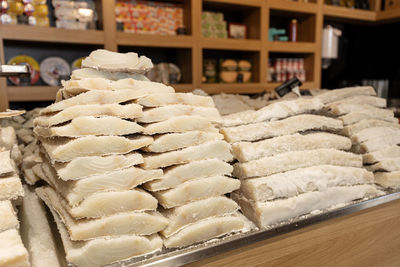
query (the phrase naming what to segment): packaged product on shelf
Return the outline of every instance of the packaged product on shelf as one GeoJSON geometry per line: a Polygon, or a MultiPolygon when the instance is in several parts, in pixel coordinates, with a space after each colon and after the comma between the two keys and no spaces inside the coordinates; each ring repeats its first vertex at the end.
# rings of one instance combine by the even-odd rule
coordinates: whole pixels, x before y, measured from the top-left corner
{"type": "Polygon", "coordinates": [[[304,68],[304,58],[277,58],[270,61],[269,64],[267,76],[269,82],[284,82],[291,79],[291,78],[296,77],[302,82],[306,81],[306,71],[304,68]]]}
{"type": "Polygon", "coordinates": [[[54,8],[54,12],[56,19],[56,28],[75,29],[84,30],[96,28],[97,15],[95,11],[95,3],[93,0],[77,1],[53,0],[52,4],[54,8]]]}
{"type": "Polygon", "coordinates": [[[220,70],[219,77],[221,82],[228,83],[235,83],[237,80],[238,74],[237,69],[238,71],[238,65],[236,61],[232,59],[227,59],[220,62],[220,70]]]}
{"type": "Polygon", "coordinates": [[[11,77],[9,77],[9,79],[13,84],[18,86],[23,85],[32,85],[37,83],[40,77],[40,68],[38,62],[33,58],[29,56],[25,55],[17,55],[9,60],[7,64],[14,65],[14,64],[18,65],[25,64],[29,65],[30,72],[31,74],[29,78],[11,77]]]}
{"type": "Polygon", "coordinates": [[[43,81],[47,84],[51,86],[57,86],[61,84],[61,80],[65,80],[68,79],[68,78],[71,73],[70,67],[68,63],[63,59],[59,57],[49,57],[47,58],[41,62],[40,67],[40,74],[43,81]]]}
{"type": "Polygon", "coordinates": [[[203,82],[212,83],[216,83],[217,81],[217,61],[214,59],[205,59],[203,63],[203,82]]]}
{"type": "Polygon", "coordinates": [[[224,21],[224,17],[223,13],[215,12],[210,12],[206,11],[202,13],[202,34],[204,37],[211,38],[228,38],[227,24],[225,20],[224,21]]]}

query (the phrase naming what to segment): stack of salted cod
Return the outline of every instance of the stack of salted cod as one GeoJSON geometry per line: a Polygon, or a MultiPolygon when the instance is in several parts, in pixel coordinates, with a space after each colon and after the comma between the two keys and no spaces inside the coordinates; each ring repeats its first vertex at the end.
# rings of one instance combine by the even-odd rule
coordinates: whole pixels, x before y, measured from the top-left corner
{"type": "Polygon", "coordinates": [[[227,140],[232,143],[233,156],[239,161],[234,166],[233,175],[241,180],[241,187],[239,191],[233,193],[232,197],[238,202],[244,214],[255,222],[260,227],[265,227],[318,210],[326,209],[342,203],[347,203],[356,199],[375,196],[379,193],[373,185],[373,174],[362,168],[362,157],[346,151],[351,148],[351,142],[348,138],[335,134],[343,130],[343,124],[340,120],[312,114],[323,108],[323,104],[319,99],[307,98],[300,98],[293,100],[286,100],[274,103],[257,111],[248,111],[223,117],[224,126],[221,130],[227,140]]]}
{"type": "Polygon", "coordinates": [[[42,175],[48,186],[37,188],[36,192],[51,210],[56,221],[61,237],[68,262],[81,266],[99,266],[158,251],[162,248],[162,239],[157,233],[165,228],[169,221],[156,210],[158,203],[156,198],[137,186],[146,182],[163,177],[163,170],[156,168],[147,171],[137,165],[143,163],[143,157],[137,150],[153,144],[153,138],[145,135],[148,130],[138,124],[145,115],[142,106],[133,102],[152,93],[174,93],[173,88],[161,84],[131,79],[141,76],[128,73],[141,71],[151,66],[146,58],[138,58],[136,53],[121,54],[100,50],[92,52],[83,62],[83,66],[91,67],[74,71],[72,79],[63,83],[63,87],[58,94],[58,101],[42,110],[34,122],[35,126],[34,131],[38,137],[45,159],[41,166],[42,175]]]}
{"type": "Polygon", "coordinates": [[[213,102],[212,97],[194,95],[190,93],[171,93],[156,94],[138,99],[137,103],[144,107],[143,116],[138,120],[144,128],[144,133],[154,137],[154,142],[141,150],[145,151],[142,167],[147,170],[162,168],[164,172],[163,176],[156,180],[146,183],[144,187],[154,195],[162,207],[161,213],[169,219],[169,224],[161,233],[164,238],[164,244],[167,248],[187,246],[202,241],[208,240],[234,232],[247,231],[249,221],[238,212],[238,205],[230,199],[224,196],[240,187],[240,181],[230,177],[233,167],[226,162],[233,160],[229,144],[223,140],[222,136],[212,123],[220,120],[220,115],[213,102]]]}
{"type": "Polygon", "coordinates": [[[325,110],[333,116],[337,116],[344,122],[344,135],[349,136],[353,143],[353,151],[363,155],[363,161],[369,171],[373,171],[375,175],[375,183],[387,188],[400,189],[400,126],[398,120],[394,116],[393,111],[386,109],[386,100],[382,98],[377,97],[372,87],[356,87],[336,90],[318,96],[325,104],[325,110]]]}
{"type": "MultiPolygon", "coordinates": [[[[19,222],[16,213],[15,206],[20,201],[24,194],[23,188],[19,177],[17,173],[15,162],[11,157],[11,151],[16,145],[16,136],[13,128],[1,127],[0,130],[0,266],[29,266],[29,258],[28,253],[22,242],[19,232],[19,222]]],[[[0,112],[0,118],[6,118],[18,115],[24,112],[12,111],[7,111],[5,112],[0,112]]]]}

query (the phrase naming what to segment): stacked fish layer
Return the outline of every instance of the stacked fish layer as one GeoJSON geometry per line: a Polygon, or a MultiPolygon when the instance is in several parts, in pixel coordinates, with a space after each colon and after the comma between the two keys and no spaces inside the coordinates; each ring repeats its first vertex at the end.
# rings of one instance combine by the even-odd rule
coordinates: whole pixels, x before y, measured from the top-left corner
{"type": "Polygon", "coordinates": [[[153,193],[162,207],[162,214],[169,219],[169,224],[161,233],[164,238],[164,244],[166,248],[187,246],[198,242],[207,240],[234,232],[243,231],[247,220],[238,212],[238,204],[223,195],[240,188],[240,181],[230,177],[233,167],[226,162],[233,160],[229,144],[223,140],[223,136],[212,123],[220,120],[219,112],[215,107],[211,97],[194,95],[190,93],[166,93],[150,95],[140,99],[136,102],[144,107],[143,116],[138,119],[144,129],[144,133],[154,137],[154,142],[150,145],[145,147],[144,162],[141,166],[147,170],[163,168],[164,173],[161,178],[145,184],[145,188],[153,193]]]}
{"type": "Polygon", "coordinates": [[[121,58],[121,54],[100,50],[92,53],[83,63],[93,69],[81,69],[77,73],[83,77],[87,72],[96,78],[79,77],[79,80],[65,81],[58,95],[58,101],[42,110],[34,122],[35,126],[34,131],[38,137],[45,159],[41,166],[42,175],[48,186],[37,188],[36,192],[51,210],[59,229],[68,261],[79,266],[98,266],[157,251],[162,248],[162,239],[157,233],[167,226],[169,220],[156,211],[159,202],[152,195],[137,186],[163,176],[162,169],[145,170],[137,165],[143,163],[143,156],[136,152],[141,148],[153,144],[153,137],[143,135],[145,129],[136,122],[144,115],[141,106],[132,102],[153,92],[173,92],[173,88],[160,84],[128,78],[115,81],[103,78],[130,76],[128,74],[113,72],[117,66],[124,66],[120,71],[135,69],[141,71],[141,64],[147,66],[145,61],[134,57],[129,53],[121,58]],[[99,52],[110,59],[110,67],[104,67],[105,63],[96,59],[99,52]]]}
{"type": "MultiPolygon", "coordinates": [[[[24,193],[21,181],[16,170],[16,165],[14,161],[11,157],[12,151],[18,151],[15,130],[11,127],[0,127],[0,241],[0,266],[30,266],[28,253],[22,242],[19,232],[19,223],[14,205],[23,197],[24,193]]],[[[7,111],[0,113],[0,119],[14,116],[20,114],[20,112],[7,111]]]]}
{"type": "Polygon", "coordinates": [[[320,95],[319,97],[326,105],[324,110],[334,116],[338,116],[344,122],[344,135],[350,137],[353,143],[352,150],[356,153],[363,154],[363,160],[367,170],[374,172],[375,176],[375,183],[387,188],[400,189],[400,126],[398,120],[394,116],[393,111],[386,109],[386,99],[376,97],[375,90],[371,87],[359,87],[342,89],[320,95]]]}
{"type": "Polygon", "coordinates": [[[231,142],[234,156],[239,162],[234,164],[233,176],[241,179],[241,189],[232,194],[246,216],[254,221],[260,227],[265,227],[318,210],[326,209],[338,204],[349,202],[356,199],[375,196],[380,193],[373,185],[373,174],[362,168],[362,156],[347,152],[351,147],[351,139],[336,134],[344,128],[341,120],[326,117],[314,114],[323,108],[323,103],[318,99],[299,99],[276,102],[257,111],[247,111],[222,117],[224,126],[221,130],[227,140],[231,142]]]}

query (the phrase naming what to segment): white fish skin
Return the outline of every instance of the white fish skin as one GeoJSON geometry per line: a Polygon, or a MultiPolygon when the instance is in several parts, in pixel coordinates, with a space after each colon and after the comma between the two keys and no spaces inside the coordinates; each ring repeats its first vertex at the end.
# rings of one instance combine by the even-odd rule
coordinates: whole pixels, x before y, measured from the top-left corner
{"type": "Polygon", "coordinates": [[[393,172],[400,171],[400,157],[392,157],[394,158],[390,158],[384,159],[372,165],[369,165],[365,166],[366,169],[373,172],[382,171],[389,172],[393,172]]]}
{"type": "Polygon", "coordinates": [[[371,105],[365,104],[360,104],[344,103],[340,103],[336,104],[330,103],[332,104],[329,104],[324,108],[329,114],[337,116],[348,114],[352,112],[355,112],[360,111],[365,109],[376,108],[376,107],[371,105]]]}
{"type": "Polygon", "coordinates": [[[149,135],[168,133],[180,133],[197,130],[211,132],[218,132],[214,125],[207,119],[199,116],[177,116],[169,119],[165,121],[155,123],[145,124],[144,125],[145,128],[143,133],[149,135]]]}
{"type": "Polygon", "coordinates": [[[375,173],[375,183],[383,187],[387,188],[396,189],[400,189],[400,171],[395,171],[393,172],[379,172],[375,173]]]}
{"type": "Polygon", "coordinates": [[[361,110],[349,113],[338,118],[344,122],[342,123],[346,126],[349,125],[354,124],[363,120],[370,119],[374,119],[383,120],[392,123],[398,123],[398,119],[394,117],[394,112],[391,110],[371,107],[371,108],[361,110]]]}
{"type": "Polygon", "coordinates": [[[170,151],[192,146],[199,145],[210,141],[221,140],[224,138],[222,134],[212,132],[196,131],[192,131],[184,133],[174,133],[166,134],[154,137],[154,142],[150,145],[141,149],[144,151],[158,153],[170,151]]]}
{"type": "Polygon", "coordinates": [[[0,176],[4,176],[10,174],[14,172],[14,168],[12,163],[11,162],[11,158],[10,151],[2,151],[4,152],[0,152],[0,176]]]}
{"type": "Polygon", "coordinates": [[[337,166],[362,167],[362,156],[347,152],[341,151],[334,149],[314,149],[316,150],[298,151],[293,151],[284,153],[269,157],[265,157],[255,160],[243,163],[238,163],[234,164],[233,176],[243,179],[255,177],[266,176],[281,172],[287,171],[299,168],[302,168],[320,165],[333,165],[337,166]]]}
{"type": "Polygon", "coordinates": [[[10,229],[18,229],[19,227],[19,222],[16,213],[12,204],[11,201],[7,200],[5,201],[0,201],[0,215],[1,213],[0,220],[0,232],[10,229]]]}
{"type": "Polygon", "coordinates": [[[7,176],[0,178],[0,201],[3,200],[15,200],[19,198],[20,197],[24,196],[24,193],[21,181],[19,177],[15,175],[9,175],[11,176],[7,176]]]}
{"type": "Polygon", "coordinates": [[[399,135],[400,131],[400,128],[384,127],[370,127],[372,128],[367,128],[362,130],[355,134],[351,137],[353,143],[360,143],[372,140],[376,138],[383,138],[386,136],[394,136],[399,135]]]}
{"type": "Polygon", "coordinates": [[[0,242],[0,266],[7,266],[5,267],[11,266],[26,267],[30,266],[28,253],[22,242],[20,235],[16,229],[10,229],[0,233],[0,240],[3,242],[0,242]]]}
{"type": "Polygon", "coordinates": [[[389,158],[393,158],[400,157],[400,146],[394,145],[396,146],[388,146],[376,151],[368,153],[363,155],[363,163],[366,164],[372,164],[389,158]]]}
{"type": "Polygon", "coordinates": [[[131,153],[123,155],[97,156],[81,157],[73,158],[70,162],[64,163],[55,162],[54,166],[59,177],[65,181],[70,180],[75,180],[85,178],[89,176],[119,170],[143,163],[143,158],[141,154],[137,153],[131,153]]]}
{"type": "Polygon", "coordinates": [[[319,94],[319,95],[315,97],[319,99],[325,104],[333,102],[344,99],[349,97],[363,95],[372,96],[376,96],[376,93],[373,87],[369,86],[361,86],[359,87],[349,87],[338,89],[328,91],[324,93],[319,94]]]}
{"type": "Polygon", "coordinates": [[[370,128],[381,127],[385,127],[395,129],[400,129],[400,124],[398,123],[394,123],[381,120],[377,119],[364,119],[366,120],[361,120],[361,121],[351,125],[345,126],[343,130],[343,134],[350,137],[365,129],[370,128]]]}
{"type": "Polygon", "coordinates": [[[48,127],[63,123],[71,120],[78,117],[83,116],[93,116],[97,117],[110,116],[123,119],[131,119],[136,118],[142,116],[142,106],[135,104],[130,104],[122,105],[114,103],[115,104],[94,104],[78,105],[69,107],[59,112],[58,113],[40,116],[34,119],[34,125],[37,126],[48,127]]]}
{"type": "Polygon", "coordinates": [[[364,95],[359,95],[355,96],[351,96],[347,98],[336,101],[329,104],[327,106],[343,104],[363,105],[364,104],[371,105],[377,107],[384,108],[387,106],[387,102],[385,98],[378,97],[374,96],[364,95]]]}
{"type": "Polygon", "coordinates": [[[166,210],[161,213],[168,218],[170,222],[166,228],[160,233],[167,238],[189,225],[206,218],[219,216],[231,214],[235,213],[239,208],[238,204],[232,200],[224,196],[217,196],[197,201],[178,207],[171,209],[166,210]]]}
{"type": "Polygon", "coordinates": [[[99,237],[103,237],[132,234],[139,235],[150,235],[164,229],[168,224],[168,220],[159,213],[155,212],[126,212],[89,220],[74,220],[65,209],[66,203],[58,196],[54,190],[49,187],[40,187],[35,190],[38,195],[46,204],[48,206],[55,210],[65,225],[70,235],[72,241],[93,239],[99,237]]]}
{"type": "Polygon", "coordinates": [[[211,107],[215,107],[213,100],[210,96],[203,96],[195,95],[191,93],[156,93],[136,100],[136,103],[146,107],[158,107],[170,105],[181,104],[196,106],[211,107]]]}
{"type": "Polygon", "coordinates": [[[200,178],[215,176],[220,175],[231,175],[233,169],[232,165],[223,161],[219,159],[207,159],[205,160],[195,161],[184,164],[171,167],[164,169],[164,174],[161,179],[154,180],[144,184],[145,189],[152,191],[158,191],[173,188],[185,182],[193,179],[200,178]]]}
{"type": "Polygon", "coordinates": [[[58,140],[41,139],[41,142],[47,154],[54,163],[55,161],[62,162],[67,162],[77,157],[90,156],[103,156],[117,154],[125,154],[142,147],[150,145],[153,141],[153,137],[144,136],[128,137],[130,138],[119,136],[87,136],[75,139],[56,139],[58,140]]]}
{"type": "Polygon", "coordinates": [[[230,151],[230,145],[224,141],[213,141],[209,142],[195,146],[185,148],[181,150],[151,155],[144,155],[144,163],[140,165],[145,169],[153,169],[157,168],[170,166],[199,160],[216,158],[225,161],[230,161],[233,159],[232,155],[230,151]]]}
{"type": "Polygon", "coordinates": [[[165,208],[171,208],[183,205],[197,200],[204,199],[217,196],[226,194],[236,190],[240,187],[240,180],[224,176],[214,176],[212,177],[202,178],[188,181],[180,185],[175,188],[167,190],[155,192],[153,194],[158,200],[160,205],[161,205],[165,208]]]}

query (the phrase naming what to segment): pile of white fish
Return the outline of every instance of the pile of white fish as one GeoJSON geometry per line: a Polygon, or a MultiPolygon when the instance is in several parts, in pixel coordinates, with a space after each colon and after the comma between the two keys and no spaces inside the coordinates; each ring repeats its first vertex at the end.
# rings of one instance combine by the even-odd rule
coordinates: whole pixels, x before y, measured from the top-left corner
{"type": "Polygon", "coordinates": [[[233,175],[241,180],[241,189],[231,195],[237,201],[245,215],[252,220],[260,227],[265,227],[318,210],[322,210],[358,199],[375,196],[381,193],[373,184],[373,174],[362,168],[362,157],[346,151],[351,149],[351,139],[337,134],[343,129],[343,121],[315,114],[321,111],[324,105],[320,98],[297,98],[299,99],[276,102],[257,111],[249,111],[223,116],[224,127],[220,131],[225,135],[225,139],[231,142],[234,156],[239,162],[234,165],[233,175]]]}

